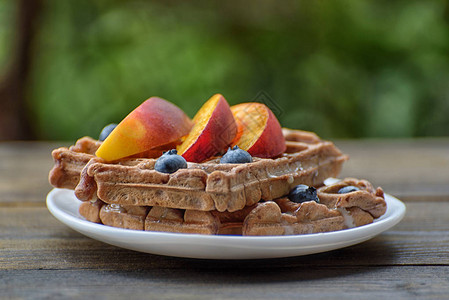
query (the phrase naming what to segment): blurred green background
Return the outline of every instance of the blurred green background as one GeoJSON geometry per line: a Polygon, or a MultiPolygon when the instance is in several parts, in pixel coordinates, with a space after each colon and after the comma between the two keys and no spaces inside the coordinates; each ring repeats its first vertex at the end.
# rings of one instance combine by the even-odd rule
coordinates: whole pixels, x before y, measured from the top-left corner
{"type": "MultiPolygon", "coordinates": [[[[192,117],[200,106],[214,93],[222,93],[230,104],[251,101],[269,102],[283,126],[314,131],[327,138],[449,136],[449,1],[380,1],[349,0],[333,1],[129,1],[43,0],[34,25],[35,34],[30,47],[30,66],[24,87],[25,111],[31,130],[30,138],[67,140],[86,135],[97,137],[102,127],[109,122],[118,122],[140,103],[151,96],[159,96],[175,103],[192,117]]],[[[15,0],[0,0],[0,75],[4,75],[16,50],[13,43],[17,27],[15,20],[19,6],[15,0]]]]}

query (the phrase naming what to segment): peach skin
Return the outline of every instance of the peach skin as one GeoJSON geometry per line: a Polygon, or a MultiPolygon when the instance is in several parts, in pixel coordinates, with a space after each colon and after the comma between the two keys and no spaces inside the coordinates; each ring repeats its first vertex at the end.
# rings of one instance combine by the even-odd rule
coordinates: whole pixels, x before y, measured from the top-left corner
{"type": "Polygon", "coordinates": [[[240,148],[247,151],[253,156],[263,158],[273,158],[283,153],[286,148],[285,140],[282,131],[281,125],[271,110],[265,105],[261,103],[243,103],[230,107],[237,124],[238,130],[237,136],[232,143],[233,146],[236,145],[240,148]]]}
{"type": "Polygon", "coordinates": [[[107,161],[111,161],[137,154],[178,141],[182,137],[188,134],[193,125],[189,117],[177,106],[163,99],[156,97],[151,97],[135,109],[119,123],[117,127],[110,133],[96,152],[97,156],[107,161]]]}
{"type": "Polygon", "coordinates": [[[177,147],[178,154],[182,155],[188,162],[201,162],[225,150],[231,143],[235,137],[237,132],[237,127],[228,103],[222,95],[218,94],[213,96],[202,106],[193,119],[194,126],[189,134],[181,145],[177,147]]]}

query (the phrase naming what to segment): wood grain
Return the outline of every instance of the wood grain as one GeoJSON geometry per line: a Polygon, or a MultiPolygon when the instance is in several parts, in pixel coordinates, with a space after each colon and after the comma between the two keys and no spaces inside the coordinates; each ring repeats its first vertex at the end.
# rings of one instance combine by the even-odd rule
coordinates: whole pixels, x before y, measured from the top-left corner
{"type": "Polygon", "coordinates": [[[174,271],[169,269],[157,270],[112,271],[104,270],[36,270],[0,271],[0,276],[7,279],[0,283],[0,289],[20,297],[47,298],[51,299],[65,297],[84,299],[88,298],[111,299],[135,298],[140,299],[284,299],[296,299],[312,297],[316,299],[376,299],[380,297],[390,299],[446,299],[449,288],[445,267],[433,266],[422,266],[418,274],[415,267],[401,266],[380,266],[378,267],[340,267],[336,268],[320,267],[309,267],[299,268],[283,267],[264,271],[251,269],[245,270],[183,269],[174,271]]]}
{"type": "Polygon", "coordinates": [[[45,196],[51,188],[48,182],[48,174],[53,164],[53,160],[51,156],[52,149],[61,146],[70,144],[68,143],[21,142],[2,142],[0,145],[0,204],[17,205],[22,205],[22,203],[34,203],[43,204],[45,196]]]}
{"type": "Polygon", "coordinates": [[[368,241],[351,247],[314,255],[278,259],[233,261],[229,260],[196,260],[152,255],[118,248],[88,238],[70,229],[55,219],[45,207],[45,196],[51,188],[47,181],[48,172],[52,166],[51,149],[69,143],[1,142],[0,150],[0,298],[80,298],[95,297],[101,299],[139,298],[170,299],[290,299],[304,298],[377,299],[382,296],[392,299],[447,298],[449,289],[449,139],[426,139],[422,140],[388,140],[338,141],[337,145],[352,157],[343,170],[342,177],[349,176],[365,178],[405,201],[408,210],[404,220],[392,229],[368,241]]]}
{"type": "Polygon", "coordinates": [[[350,141],[337,141],[336,144],[342,151],[350,156],[349,160],[344,166],[341,177],[348,177],[366,178],[375,185],[383,187],[385,191],[406,201],[420,201],[424,200],[441,201],[449,201],[449,139],[419,139],[417,140],[372,140],[350,141]]]}

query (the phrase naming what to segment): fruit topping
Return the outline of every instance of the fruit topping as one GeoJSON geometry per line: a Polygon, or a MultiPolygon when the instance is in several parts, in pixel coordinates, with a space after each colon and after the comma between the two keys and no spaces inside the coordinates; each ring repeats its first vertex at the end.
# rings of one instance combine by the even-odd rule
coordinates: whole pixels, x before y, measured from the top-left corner
{"type": "Polygon", "coordinates": [[[99,136],[99,141],[104,141],[109,135],[116,127],[119,124],[114,123],[112,123],[110,124],[105,126],[102,130],[99,136]]]}
{"type": "Polygon", "coordinates": [[[220,160],[220,163],[238,164],[243,163],[250,163],[252,162],[252,158],[250,154],[246,151],[241,149],[237,146],[232,147],[234,148],[229,147],[228,151],[224,154],[220,160]]]}
{"type": "Polygon", "coordinates": [[[202,106],[193,119],[194,126],[188,135],[184,140],[182,144],[177,147],[178,153],[184,157],[188,162],[201,162],[226,149],[234,139],[237,133],[237,127],[228,103],[222,95],[218,94],[213,96],[202,106]]]}
{"type": "Polygon", "coordinates": [[[187,168],[187,163],[185,159],[181,156],[176,153],[178,152],[174,149],[166,152],[160,157],[157,160],[154,167],[155,170],[162,173],[173,173],[182,168],[187,168]]]}
{"type": "Polygon", "coordinates": [[[300,184],[300,185],[295,186],[290,192],[288,196],[289,199],[293,202],[297,203],[301,203],[309,201],[314,201],[318,203],[320,202],[318,197],[316,188],[307,186],[307,185],[300,184]]]}
{"type": "Polygon", "coordinates": [[[357,187],[353,186],[346,186],[342,188],[338,191],[338,194],[344,194],[357,191],[361,190],[357,187]]]}
{"type": "Polygon", "coordinates": [[[95,154],[107,161],[111,161],[137,154],[160,147],[167,144],[179,142],[181,138],[189,133],[193,125],[189,117],[177,106],[163,99],[156,97],[152,97],[145,101],[122,120],[104,141],[95,154]]]}
{"type": "Polygon", "coordinates": [[[238,128],[237,136],[232,143],[232,145],[238,145],[240,149],[247,151],[254,157],[267,158],[273,158],[283,153],[286,149],[286,145],[281,126],[279,122],[271,110],[265,105],[261,103],[243,103],[230,107],[238,128]]]}

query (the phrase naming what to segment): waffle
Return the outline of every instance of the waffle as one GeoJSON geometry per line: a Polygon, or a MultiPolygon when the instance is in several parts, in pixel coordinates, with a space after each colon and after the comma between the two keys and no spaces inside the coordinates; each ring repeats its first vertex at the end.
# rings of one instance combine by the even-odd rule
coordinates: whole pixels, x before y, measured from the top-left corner
{"type": "Polygon", "coordinates": [[[102,223],[101,219],[100,218],[100,211],[104,204],[105,203],[98,199],[94,201],[90,201],[82,202],[79,208],[79,213],[87,220],[94,223],[102,223]]]}
{"type": "Polygon", "coordinates": [[[365,225],[373,222],[373,217],[367,212],[358,207],[352,207],[345,209],[332,209],[325,205],[312,201],[299,204],[292,202],[286,198],[282,198],[277,200],[260,203],[257,206],[248,216],[245,220],[243,226],[243,235],[295,235],[335,231],[365,225]]]}
{"type": "MultiPolygon", "coordinates": [[[[374,220],[372,207],[378,207],[380,202],[384,202],[383,197],[379,195],[374,196],[366,190],[358,195],[357,200],[349,200],[350,205],[338,206],[338,200],[329,201],[320,199],[321,203],[311,201],[297,204],[284,197],[270,201],[260,202],[235,212],[203,211],[177,209],[157,206],[151,207],[122,206],[115,204],[104,204],[100,211],[95,205],[83,203],[90,211],[79,211],[84,217],[95,219],[95,213],[103,224],[116,227],[140,230],[185,233],[208,234],[228,234],[249,236],[284,235],[293,235],[335,231],[370,224],[374,220]]],[[[358,187],[371,187],[370,183],[364,180],[346,179],[339,183],[321,188],[320,190],[331,190],[358,183],[358,187]]],[[[346,199],[351,193],[341,195],[332,193],[332,198],[346,199]]],[[[330,194],[319,192],[319,196],[325,196],[330,194]]],[[[379,212],[377,208],[374,212],[379,212]]]]}
{"type": "Polygon", "coordinates": [[[227,212],[186,210],[160,207],[132,206],[123,206],[115,204],[106,204],[99,200],[93,202],[89,201],[84,202],[80,205],[79,212],[86,220],[114,227],[137,230],[184,233],[211,234],[227,234],[242,235],[242,225],[245,218],[255,206],[247,207],[240,211],[231,213],[227,212]]]}
{"type": "Polygon", "coordinates": [[[347,156],[341,153],[332,142],[322,141],[313,133],[296,130],[283,129],[283,133],[286,139],[287,149],[282,155],[274,159],[266,159],[254,158],[252,163],[244,164],[219,164],[218,157],[202,163],[188,163],[188,168],[179,170],[172,174],[164,174],[154,170],[155,159],[123,159],[113,163],[106,163],[97,158],[92,158],[82,171],[81,180],[75,190],[76,197],[84,201],[91,200],[97,197],[107,203],[125,206],[160,206],[170,208],[205,211],[234,212],[263,200],[271,200],[284,196],[295,186],[299,184],[304,184],[312,186],[320,186],[326,178],[337,176],[347,156]]]}
{"type": "Polygon", "coordinates": [[[218,233],[220,225],[219,219],[209,211],[185,210],[156,206],[151,208],[145,220],[145,230],[150,231],[176,232],[181,233],[215,234],[218,233]]]}
{"type": "Polygon", "coordinates": [[[253,205],[244,208],[244,209],[234,212],[203,211],[178,209],[161,207],[152,207],[147,216],[145,222],[145,230],[150,231],[158,231],[184,233],[211,234],[242,235],[242,225],[247,215],[254,209],[255,205],[253,205]]]}
{"type": "Polygon", "coordinates": [[[123,206],[115,204],[106,204],[98,200],[93,203],[89,201],[83,202],[80,206],[79,212],[85,219],[92,222],[114,227],[127,229],[179,233],[191,233],[213,235],[217,234],[224,235],[242,235],[242,227],[244,220],[249,213],[255,206],[251,206],[237,212],[229,213],[229,212],[185,210],[180,209],[166,208],[157,206],[153,207],[123,206]]]}
{"type": "Polygon", "coordinates": [[[377,218],[384,214],[386,210],[386,204],[382,188],[374,189],[371,183],[365,180],[361,180],[353,178],[347,178],[332,185],[322,187],[318,189],[318,196],[321,202],[330,208],[339,209],[343,208],[348,209],[352,207],[357,207],[369,213],[373,218],[377,218]],[[345,186],[354,186],[359,188],[360,190],[354,192],[343,194],[338,194],[338,191],[345,186]]]}
{"type": "Polygon", "coordinates": [[[368,181],[351,178],[347,178],[332,185],[320,187],[317,192],[320,204],[312,201],[299,204],[283,198],[258,204],[254,210],[248,215],[243,224],[243,235],[289,235],[313,233],[334,231],[343,229],[356,227],[372,223],[376,217],[377,218],[384,214],[386,210],[386,204],[383,192],[381,188],[374,189],[372,185],[368,181]],[[338,191],[344,186],[355,186],[359,188],[359,191],[343,194],[338,194],[338,191]]]}
{"type": "Polygon", "coordinates": [[[99,211],[99,218],[103,224],[114,227],[129,229],[140,230],[144,230],[144,222],[150,208],[142,206],[122,206],[115,204],[104,204],[99,211]]]}
{"type": "Polygon", "coordinates": [[[95,152],[102,143],[89,137],[82,137],[74,145],[68,148],[64,147],[59,148],[52,151],[52,155],[54,159],[55,164],[49,174],[49,183],[55,187],[60,188],[75,189],[80,179],[80,174],[85,165],[93,158],[95,158],[95,152]]]}
{"type": "MultiPolygon", "coordinates": [[[[89,161],[96,158],[95,153],[100,146],[103,143],[90,137],[82,137],[76,141],[75,145],[68,147],[61,147],[52,151],[52,156],[55,163],[49,174],[49,181],[54,187],[59,188],[75,189],[80,180],[80,173],[89,161]]],[[[160,149],[146,151],[132,156],[128,159],[135,159],[145,157],[158,157],[163,154],[163,151],[176,147],[176,143],[166,145],[167,149],[162,148],[160,149]]]]}
{"type": "Polygon", "coordinates": [[[305,234],[321,232],[335,231],[344,229],[344,218],[339,211],[330,209],[324,205],[311,201],[298,204],[292,202],[285,198],[274,201],[268,201],[263,203],[259,203],[257,206],[245,219],[243,226],[243,235],[290,235],[305,234]]]}

